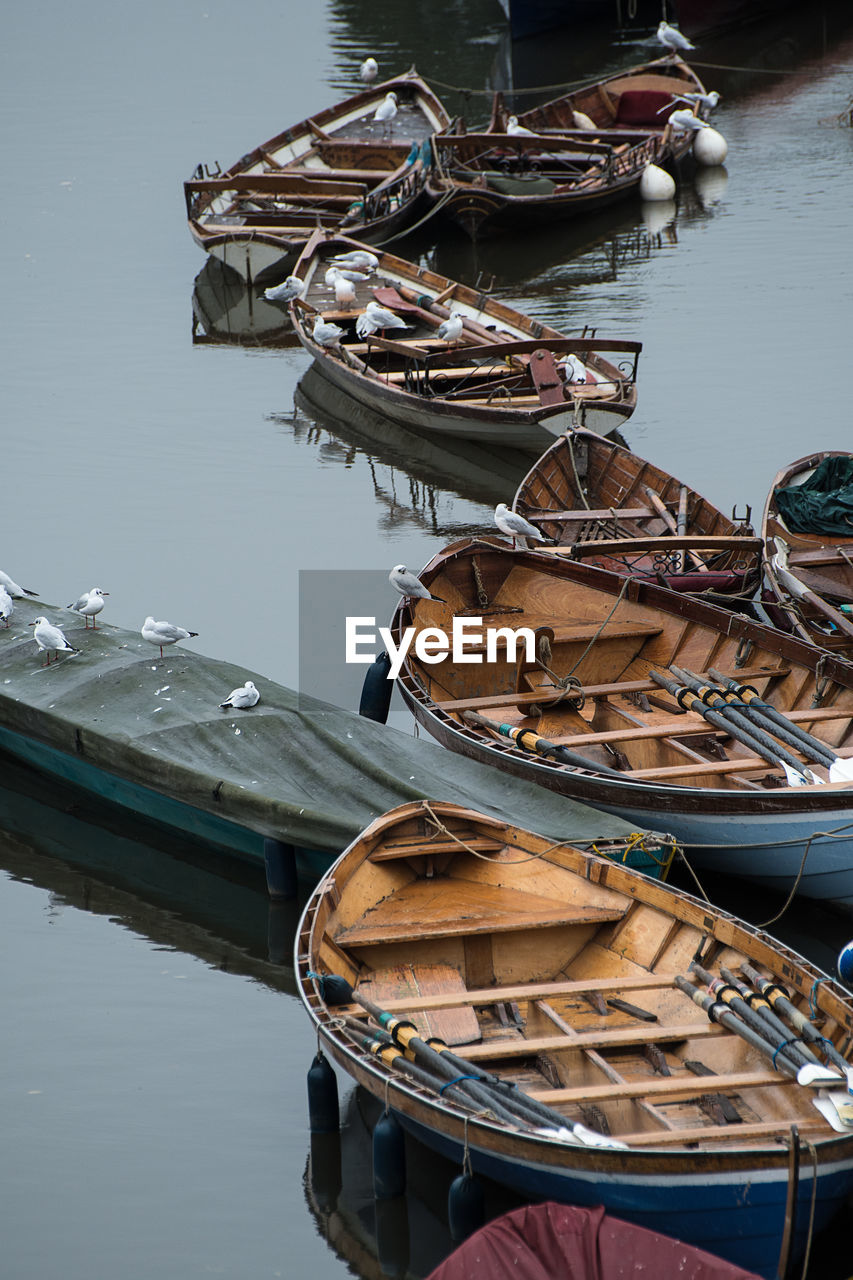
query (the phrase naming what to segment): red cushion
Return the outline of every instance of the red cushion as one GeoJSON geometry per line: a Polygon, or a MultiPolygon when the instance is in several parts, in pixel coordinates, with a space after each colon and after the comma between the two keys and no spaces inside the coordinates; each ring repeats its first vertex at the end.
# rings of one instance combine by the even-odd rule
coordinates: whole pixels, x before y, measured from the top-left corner
{"type": "Polygon", "coordinates": [[[673,106],[672,94],[662,90],[626,90],[619,96],[615,123],[629,125],[652,125],[662,128],[666,122],[667,114],[660,109],[673,106]]]}

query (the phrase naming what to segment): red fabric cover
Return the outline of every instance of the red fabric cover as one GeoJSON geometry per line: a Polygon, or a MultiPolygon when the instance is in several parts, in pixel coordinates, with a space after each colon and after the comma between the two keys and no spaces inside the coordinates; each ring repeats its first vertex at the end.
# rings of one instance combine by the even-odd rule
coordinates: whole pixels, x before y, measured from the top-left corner
{"type": "Polygon", "coordinates": [[[625,1280],[636,1276],[648,1280],[761,1280],[758,1276],[714,1256],[657,1233],[608,1217],[602,1207],[586,1208],[550,1203],[522,1207],[497,1219],[470,1236],[426,1280],[564,1280],[625,1280]]]}
{"type": "Polygon", "coordinates": [[[652,125],[661,129],[666,124],[667,114],[660,108],[675,107],[670,93],[662,90],[626,90],[621,93],[618,102],[615,123],[627,125],[652,125]]]}

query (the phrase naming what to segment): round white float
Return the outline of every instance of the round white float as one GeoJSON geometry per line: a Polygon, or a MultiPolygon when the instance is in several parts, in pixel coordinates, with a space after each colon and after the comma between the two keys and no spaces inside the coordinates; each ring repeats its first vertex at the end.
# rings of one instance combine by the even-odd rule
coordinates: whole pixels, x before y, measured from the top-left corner
{"type": "Polygon", "coordinates": [[[661,168],[651,163],[646,165],[640,181],[640,194],[643,199],[649,201],[669,201],[674,197],[676,188],[675,182],[671,175],[661,168]]]}
{"type": "Polygon", "coordinates": [[[697,132],[693,145],[693,152],[697,163],[706,166],[715,166],[720,165],[725,161],[728,151],[728,145],[722,134],[712,128],[708,127],[697,132]]]}

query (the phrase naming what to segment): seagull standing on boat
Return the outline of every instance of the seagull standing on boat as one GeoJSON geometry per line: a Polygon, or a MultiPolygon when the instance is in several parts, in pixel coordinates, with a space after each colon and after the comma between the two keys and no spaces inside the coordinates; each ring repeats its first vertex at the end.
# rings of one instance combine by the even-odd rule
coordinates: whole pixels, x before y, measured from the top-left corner
{"type": "Polygon", "coordinates": [[[360,77],[363,82],[367,84],[371,83],[377,78],[378,72],[378,63],[371,55],[362,62],[360,69],[360,77]]]}
{"type": "Polygon", "coordinates": [[[661,21],[657,29],[657,41],[672,53],[681,51],[692,50],[696,47],[676,28],[670,25],[665,21],[661,21]]]}
{"type": "Polygon", "coordinates": [[[371,300],[358,318],[356,324],[356,331],[359,336],[365,337],[378,331],[395,330],[407,330],[410,326],[392,311],[371,300]]]}
{"type": "Polygon", "coordinates": [[[506,131],[508,135],[517,136],[521,135],[526,136],[536,136],[533,131],[519,124],[518,118],[513,114],[508,119],[506,131]]]}
{"type": "Polygon", "coordinates": [[[326,270],[324,278],[327,287],[333,288],[338,277],[341,277],[353,283],[361,283],[367,280],[368,276],[364,271],[356,270],[345,267],[333,260],[333,264],[326,270]]]}
{"type": "Polygon", "coordinates": [[[329,347],[337,344],[344,333],[343,329],[335,324],[324,320],[322,315],[318,315],[315,321],[313,329],[313,338],[320,346],[329,347]]]}
{"type": "Polygon", "coordinates": [[[26,595],[37,596],[37,592],[21,586],[17,583],[8,575],[4,572],[0,570],[0,586],[3,586],[13,598],[22,598],[26,595]]]}
{"type": "Polygon", "coordinates": [[[678,94],[673,97],[673,102],[682,102],[695,107],[700,107],[710,112],[715,108],[720,100],[721,96],[716,90],[709,93],[703,93],[695,92],[678,94]]]}
{"type": "Polygon", "coordinates": [[[239,709],[248,709],[255,706],[260,701],[260,694],[252,681],[247,680],[243,686],[233,690],[223,702],[219,704],[222,709],[232,708],[239,709]]]}
{"type": "Polygon", "coordinates": [[[264,289],[264,297],[269,301],[279,303],[288,303],[294,299],[303,296],[306,286],[305,281],[295,276],[291,275],[281,284],[264,289]]]}
{"type": "Polygon", "coordinates": [[[367,273],[378,268],[380,258],[366,250],[355,250],[344,254],[335,254],[332,260],[333,264],[339,267],[367,273]]]}
{"type": "Polygon", "coordinates": [[[66,607],[81,614],[85,617],[85,627],[89,627],[89,618],[92,618],[93,628],[97,630],[96,615],[102,611],[105,603],[104,598],[110,593],[94,586],[90,591],[84,593],[73,603],[66,607]]]}
{"type": "Polygon", "coordinates": [[[336,268],[332,268],[327,274],[327,278],[331,275],[330,287],[334,288],[336,303],[340,306],[346,307],[356,305],[356,289],[354,281],[348,277],[359,273],[343,273],[336,268]]]}
{"type": "Polygon", "coordinates": [[[576,355],[570,353],[565,356],[564,360],[560,362],[560,366],[564,371],[566,383],[578,383],[585,384],[587,380],[587,370],[584,364],[576,355]]]}
{"type": "Polygon", "coordinates": [[[4,586],[0,585],[0,619],[2,619],[4,627],[8,628],[10,625],[10,618],[14,610],[14,606],[12,598],[4,586]]]}
{"type": "Polygon", "coordinates": [[[141,635],[147,641],[160,647],[160,656],[163,657],[163,646],[173,644],[180,640],[196,637],[199,634],[165,621],[156,621],[150,614],[145,620],[141,629],[141,635]]]}
{"type": "Polygon", "coordinates": [[[463,332],[464,320],[462,313],[457,311],[452,311],[447,319],[438,326],[435,336],[451,345],[456,345],[463,332]]]}
{"type": "Polygon", "coordinates": [[[710,128],[709,124],[697,116],[690,110],[674,110],[668,117],[668,124],[678,131],[684,132],[697,131],[710,128]]]}
{"type": "Polygon", "coordinates": [[[516,539],[521,537],[544,543],[550,541],[533,525],[519,514],[509,509],[503,502],[496,507],[494,517],[495,523],[500,531],[513,539],[513,549],[516,545],[516,539]]]}
{"type": "Polygon", "coordinates": [[[39,652],[47,652],[47,661],[41,665],[49,665],[51,660],[51,652],[57,657],[59,652],[79,653],[80,650],[70,645],[61,629],[50,623],[46,617],[40,616],[29,624],[34,627],[34,638],[37,644],[39,652]]]}
{"type": "Polygon", "coordinates": [[[420,598],[442,603],[447,603],[443,599],[433,596],[414,574],[410,573],[403,564],[393,567],[389,574],[389,580],[396,590],[405,598],[420,598]]]}
{"type": "Polygon", "coordinates": [[[396,116],[398,111],[397,104],[397,95],[391,90],[385,97],[376,109],[373,117],[374,121],[382,123],[383,127],[383,134],[390,131],[392,127],[393,121],[396,116]]]}

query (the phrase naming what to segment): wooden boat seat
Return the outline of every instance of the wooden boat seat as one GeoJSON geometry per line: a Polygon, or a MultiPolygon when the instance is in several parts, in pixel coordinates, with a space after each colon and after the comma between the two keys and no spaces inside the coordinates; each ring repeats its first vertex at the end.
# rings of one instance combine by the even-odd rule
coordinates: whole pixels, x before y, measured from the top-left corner
{"type": "Polygon", "coordinates": [[[577,509],[556,511],[540,508],[530,508],[525,506],[522,513],[529,520],[535,522],[544,520],[565,523],[583,523],[587,521],[610,521],[616,516],[621,520],[640,520],[660,517],[650,507],[618,507],[603,509],[577,509]]]}
{"type": "MultiPolygon", "coordinates": [[[[359,993],[381,1007],[406,998],[416,1003],[418,999],[455,998],[465,997],[465,984],[457,968],[447,964],[407,963],[373,971],[359,983],[359,993]]],[[[464,1000],[454,1006],[435,1009],[428,1012],[415,1011],[410,1017],[420,1035],[438,1037],[451,1047],[471,1044],[483,1039],[476,1013],[464,1000]]]]}
{"type": "Polygon", "coordinates": [[[398,844],[389,843],[376,849],[368,856],[371,862],[381,862],[418,856],[432,856],[439,854],[459,852],[463,847],[460,841],[464,839],[464,848],[483,853],[495,853],[505,847],[502,842],[490,837],[479,836],[472,834],[461,834],[459,840],[447,839],[441,840],[427,837],[398,844]]]}
{"type": "Polygon", "coordinates": [[[627,903],[611,907],[565,903],[503,887],[460,880],[454,882],[452,896],[437,890],[432,879],[418,879],[393,893],[364,915],[359,923],[339,931],[333,938],[336,945],[345,948],[422,940],[426,933],[431,939],[469,935],[473,924],[479,933],[508,932],[526,929],[575,925],[594,925],[621,920],[628,910],[627,903]]]}
{"type": "MultiPolygon", "coordinates": [[[[545,626],[553,636],[552,645],[579,644],[586,644],[593,640],[603,643],[608,640],[617,640],[641,638],[645,639],[661,634],[662,627],[640,621],[627,623],[616,620],[609,620],[605,622],[576,623],[561,625],[552,625],[541,620],[531,619],[522,615],[517,620],[517,625],[535,629],[545,626]]],[[[465,653],[475,654],[486,652],[486,643],[465,644],[465,653]]],[[[507,641],[502,637],[497,637],[499,644],[506,645],[507,641]]]]}

